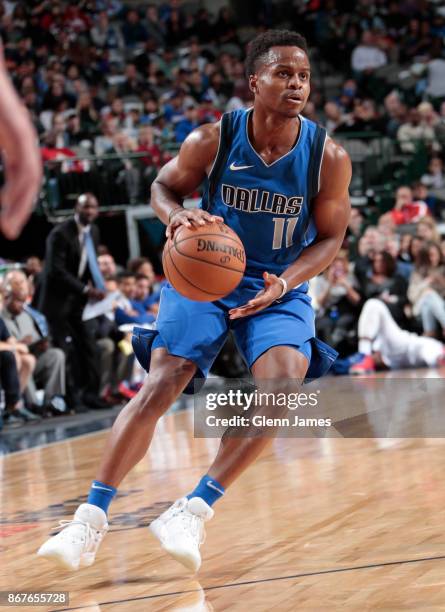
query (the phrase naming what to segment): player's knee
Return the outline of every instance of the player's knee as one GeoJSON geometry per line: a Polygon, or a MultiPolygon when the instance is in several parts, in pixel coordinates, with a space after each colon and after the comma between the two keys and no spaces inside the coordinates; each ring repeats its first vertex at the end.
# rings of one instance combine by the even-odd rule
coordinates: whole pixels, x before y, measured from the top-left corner
{"type": "Polygon", "coordinates": [[[193,376],[196,370],[196,366],[185,360],[181,360],[172,367],[158,367],[151,369],[144,385],[137,396],[137,403],[136,408],[138,416],[143,419],[158,418],[164,414],[182,391],[184,387],[193,376]]]}

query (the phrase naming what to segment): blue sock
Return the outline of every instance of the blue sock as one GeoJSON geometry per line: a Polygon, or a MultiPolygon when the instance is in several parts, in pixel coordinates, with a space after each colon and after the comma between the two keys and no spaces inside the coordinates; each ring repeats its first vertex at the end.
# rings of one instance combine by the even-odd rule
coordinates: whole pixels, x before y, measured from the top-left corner
{"type": "Polygon", "coordinates": [[[111,502],[117,492],[117,489],[109,485],[103,483],[99,481],[93,480],[90,491],[88,496],[87,503],[94,505],[102,509],[106,513],[111,502]]]}
{"type": "Polygon", "coordinates": [[[204,475],[192,493],[188,494],[186,498],[190,499],[193,497],[199,497],[203,499],[210,507],[225,493],[225,489],[219,482],[212,478],[208,475],[204,475]]]}

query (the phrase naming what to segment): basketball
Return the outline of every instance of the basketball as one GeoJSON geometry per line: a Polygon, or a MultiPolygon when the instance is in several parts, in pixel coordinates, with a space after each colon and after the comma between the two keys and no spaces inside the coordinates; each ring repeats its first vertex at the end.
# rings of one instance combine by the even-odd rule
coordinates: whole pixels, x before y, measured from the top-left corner
{"type": "Polygon", "coordinates": [[[163,264],[165,275],[172,286],[182,295],[194,301],[214,301],[222,298],[229,294],[237,287],[243,276],[246,264],[246,259],[243,244],[235,232],[223,223],[217,222],[196,228],[189,228],[182,226],[177,229],[172,240],[168,240],[163,251],[163,264]]]}

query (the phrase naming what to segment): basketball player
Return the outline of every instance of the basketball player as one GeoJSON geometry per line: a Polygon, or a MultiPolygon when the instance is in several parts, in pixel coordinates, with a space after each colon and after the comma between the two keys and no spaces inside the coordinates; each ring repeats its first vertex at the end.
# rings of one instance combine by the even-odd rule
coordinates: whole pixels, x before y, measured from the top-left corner
{"type": "Polygon", "coordinates": [[[4,166],[5,182],[0,194],[1,213],[0,218],[0,231],[10,240],[17,238],[30,215],[41,183],[42,171],[37,135],[32,125],[27,111],[15,92],[5,68],[2,45],[0,40],[0,148],[4,166]]]}
{"type": "MultiPolygon", "coordinates": [[[[38,554],[72,570],[92,564],[107,527],[107,509],[121,481],[146,453],[157,422],[182,391],[189,391],[192,378],[205,378],[231,327],[239,348],[256,381],[314,378],[325,373],[337,355],[332,349],[314,338],[314,315],[307,293],[307,280],[324,270],[336,256],[344,237],[350,210],[348,191],[352,168],[346,152],[326,136],[326,131],[300,115],[310,94],[310,66],[304,37],[288,31],[269,31],[257,37],[251,44],[245,65],[254,99],[253,108],[225,115],[219,124],[201,126],[187,138],[178,156],[163,168],[153,186],[151,204],[161,220],[166,224],[168,237],[180,226],[194,227],[223,220],[238,233],[246,249],[247,265],[245,276],[236,290],[226,298],[214,303],[193,302],[181,296],[170,285],[163,289],[156,329],[134,339],[135,352],[149,373],[140,392],[118,416],[109,438],[105,454],[87,501],[78,508],[73,519],[60,533],[43,544],[38,554]],[[199,209],[185,210],[182,206],[183,197],[195,190],[207,176],[210,184],[199,209]]],[[[178,500],[149,527],[164,549],[194,572],[201,564],[200,545],[204,536],[204,523],[213,517],[212,505],[256,458],[270,441],[265,436],[237,438],[225,434],[214,462],[192,492],[178,500]]]]}

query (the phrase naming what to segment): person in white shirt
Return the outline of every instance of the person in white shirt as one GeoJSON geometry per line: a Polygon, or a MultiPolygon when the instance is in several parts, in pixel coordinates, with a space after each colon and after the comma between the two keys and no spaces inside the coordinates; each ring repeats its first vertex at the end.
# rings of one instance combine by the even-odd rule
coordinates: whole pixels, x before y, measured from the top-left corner
{"type": "Polygon", "coordinates": [[[351,57],[351,66],[354,71],[359,73],[372,71],[387,64],[387,59],[386,55],[376,44],[374,34],[370,31],[363,32],[361,42],[354,50],[351,57]]]}

